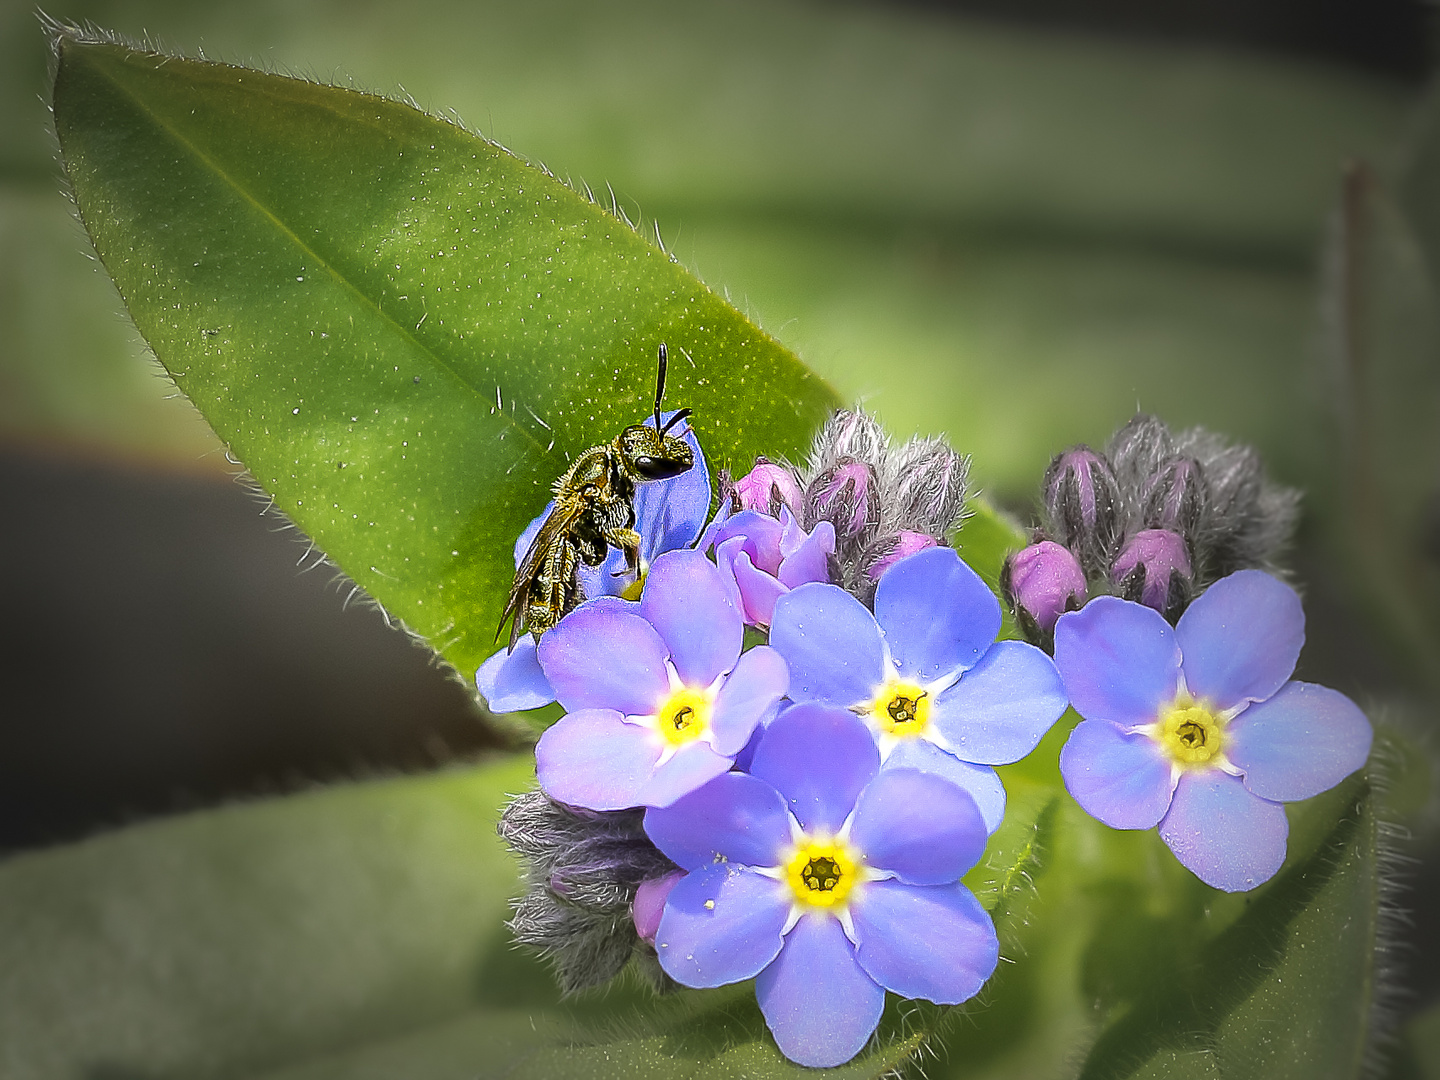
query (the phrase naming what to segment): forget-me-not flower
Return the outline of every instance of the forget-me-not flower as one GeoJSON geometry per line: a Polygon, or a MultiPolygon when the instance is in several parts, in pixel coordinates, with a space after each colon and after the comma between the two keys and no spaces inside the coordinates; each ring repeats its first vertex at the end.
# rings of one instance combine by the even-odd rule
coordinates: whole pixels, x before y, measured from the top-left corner
{"type": "Polygon", "coordinates": [[[879,1022],[887,989],[907,997],[955,1004],[975,995],[998,963],[998,944],[992,920],[959,878],[979,860],[988,837],[978,809],[969,794],[940,776],[911,769],[880,770],[880,753],[866,727],[847,711],[813,704],[788,707],[762,734],[749,773],[729,772],[666,808],[646,811],[645,829],[657,847],[688,874],[670,888],[654,939],[661,966],[678,983],[704,989],[755,977],[759,1005],[782,1053],[803,1065],[821,1067],[841,1064],[859,1052],[879,1022]]]}
{"type": "Polygon", "coordinates": [[[835,551],[836,535],[832,522],[820,520],[809,533],[805,531],[787,507],[781,506],[779,519],[755,510],[743,510],[732,515],[720,514],[707,530],[700,549],[714,549],[715,559],[749,625],[769,627],[777,599],[805,583],[830,581],[829,560],[835,551]]]}
{"type": "MultiPolygon", "coordinates": [[[[636,529],[640,536],[639,575],[627,569],[622,551],[612,547],[600,567],[580,565],[578,575],[582,595],[588,599],[611,596],[636,599],[648,567],[662,553],[693,545],[704,528],[709,511],[711,490],[708,466],[693,430],[683,422],[679,433],[689,445],[695,458],[692,468],[670,479],[637,484],[634,501],[636,529]]],[[[492,711],[507,712],[537,708],[555,700],[555,695],[538,662],[534,635],[525,634],[516,641],[513,651],[502,648],[486,660],[476,674],[477,687],[492,711]]],[[[554,504],[553,499],[519,536],[514,544],[514,559],[517,569],[554,504]]],[[[671,412],[662,415],[662,424],[675,414],[671,412]]],[[[653,417],[644,422],[653,428],[653,417]]]]}
{"type": "Polygon", "coordinates": [[[544,733],[536,747],[537,775],[543,791],[558,802],[594,810],[615,810],[641,806],[664,806],[730,769],[759,723],[775,710],[788,688],[788,671],[779,653],[764,645],[741,654],[745,626],[717,567],[696,550],[679,550],[660,555],[652,565],[638,605],[604,599],[579,607],[543,636],[538,649],[539,664],[567,715],[544,733]]]}
{"type": "Polygon", "coordinates": [[[1000,603],[978,575],[952,549],[935,547],[900,560],[878,581],[873,614],[853,596],[834,585],[805,585],[778,599],[769,642],[790,664],[790,697],[796,702],[817,702],[849,709],[870,725],[886,768],[909,767],[939,774],[962,786],[976,800],[989,831],[997,828],[1003,816],[1006,792],[992,766],[1014,762],[1027,755],[1064,711],[1068,700],[1053,663],[1042,651],[1024,642],[995,640],[1001,625],[1000,603]]]}
{"type": "Polygon", "coordinates": [[[1154,826],[1182,864],[1211,886],[1230,892],[1249,890],[1272,877],[1284,861],[1288,829],[1283,803],[1307,798],[1327,790],[1365,763],[1373,733],[1363,712],[1345,695],[1322,686],[1290,680],[1304,640],[1304,615],[1295,590],[1260,570],[1243,570],[1215,583],[1189,606],[1174,628],[1151,607],[1105,596],[1061,617],[1055,631],[1055,659],[1074,707],[1085,719],[1074,729],[1059,759],[1067,789],[1088,813],[1115,829],[1146,829],[1154,826]]]}

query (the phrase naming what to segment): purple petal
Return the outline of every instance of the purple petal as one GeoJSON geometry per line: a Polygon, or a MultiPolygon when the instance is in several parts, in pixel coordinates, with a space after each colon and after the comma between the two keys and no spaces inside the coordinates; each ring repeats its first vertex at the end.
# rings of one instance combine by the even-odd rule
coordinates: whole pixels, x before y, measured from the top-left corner
{"type": "Polygon", "coordinates": [[[789,902],[785,885],[731,864],[713,864],[691,872],[670,891],[655,939],[656,951],[663,969],[680,984],[696,988],[711,988],[754,977],[778,955],[784,942],[781,932],[788,916],[789,902]]]}
{"type": "Polygon", "coordinates": [[[800,587],[777,600],[769,643],[785,657],[791,672],[790,696],[797,701],[811,701],[847,707],[871,700],[884,678],[884,645],[881,632],[872,615],[855,597],[836,586],[814,582],[800,587]]]}
{"type": "Polygon", "coordinates": [[[745,622],[757,626],[769,626],[773,618],[774,607],[779,598],[787,592],[787,588],[771,575],[755,567],[748,552],[741,550],[736,555],[731,566],[743,605],[745,622]]]}
{"type": "Polygon", "coordinates": [[[904,882],[915,885],[937,885],[956,881],[979,861],[989,835],[974,799],[968,792],[939,776],[910,769],[886,768],[859,794],[850,836],[870,866],[895,873],[904,882]]]}
{"type": "Polygon", "coordinates": [[[1229,892],[1247,891],[1272,878],[1285,859],[1288,824],[1283,805],[1265,800],[1247,791],[1240,779],[1213,768],[1185,773],[1179,780],[1170,811],[1160,823],[1159,834],[1182,864],[1208,885],[1229,892]]]}
{"type": "Polygon", "coordinates": [[[1290,682],[1272,697],[1249,707],[1233,720],[1227,729],[1226,756],[1245,773],[1244,784],[1251,792],[1268,800],[1284,802],[1309,798],[1332,787],[1363,765],[1368,757],[1373,736],[1371,725],[1359,707],[1338,691],[1308,683],[1290,682]]]}
{"type": "Polygon", "coordinates": [[[740,653],[744,631],[743,619],[732,603],[721,574],[710,560],[697,551],[681,550],[661,555],[650,569],[640,601],[640,614],[654,627],[669,650],[670,657],[680,677],[689,686],[705,687],[734,665],[740,653]]]}
{"type": "Polygon", "coordinates": [[[705,741],[695,741],[682,748],[668,761],[656,768],[651,778],[640,790],[637,805],[652,807],[666,807],[707,784],[712,780],[729,772],[733,764],[733,758],[719,754],[705,741]]]}
{"type": "Polygon", "coordinates": [[[1073,730],[1060,754],[1060,769],[1067,789],[1085,811],[1113,829],[1147,829],[1158,823],[1169,808],[1174,787],[1171,763],[1158,745],[1146,734],[1127,735],[1115,724],[1104,720],[1085,720],[1073,730]]]}
{"type": "Polygon", "coordinates": [[[714,733],[713,744],[718,753],[734,756],[746,745],[757,726],[787,693],[789,682],[789,672],[784,660],[773,648],[761,645],[753,648],[743,654],[723,684],[716,698],[711,718],[711,728],[714,733]]]}
{"type": "Polygon", "coordinates": [[[916,769],[942,777],[966,791],[976,803],[988,834],[996,830],[1003,819],[1006,802],[1006,791],[995,770],[991,767],[963,762],[926,739],[910,738],[896,746],[882,766],[882,772],[894,769],[916,769]]]}
{"type": "Polygon", "coordinates": [[[895,881],[870,882],[851,909],[859,945],[856,956],[861,966],[881,985],[907,998],[922,998],[941,1004],[955,1004],[973,998],[993,972],[998,960],[998,939],[992,922],[969,889],[958,883],[930,886],[914,886],[895,881]]]}
{"type": "Polygon", "coordinates": [[[650,779],[661,750],[659,737],[636,725],[625,722],[617,711],[601,709],[589,709],[570,713],[543,733],[536,747],[536,769],[540,786],[551,798],[568,805],[598,810],[620,810],[640,805],[639,794],[650,779]]]}
{"type": "Polygon", "coordinates": [[[791,1060],[811,1068],[840,1065],[860,1052],[879,1022],[884,1006],[885,991],[856,962],[854,947],[835,918],[808,913],[792,929],[778,958],[757,977],[756,993],[763,1014],[781,1052],[791,1060]]]}
{"type": "Polygon", "coordinates": [[[1271,697],[1291,676],[1304,641],[1304,615],[1298,593],[1275,578],[1259,570],[1242,570],[1215,583],[1188,607],[1175,630],[1184,657],[1183,668],[1187,686],[1192,695],[1222,709],[1271,697]]]}
{"type": "Polygon", "coordinates": [[[875,614],[896,665],[902,674],[924,683],[974,665],[994,641],[1002,623],[999,602],[980,577],[950,548],[934,547],[898,561],[881,578],[875,595],[875,614]]]}
{"type": "Polygon", "coordinates": [[[967,761],[990,765],[1011,764],[1030,753],[1067,707],[1068,699],[1055,664],[1039,649],[1019,641],[996,642],[973,668],[965,673],[956,684],[937,696],[930,717],[957,757],[967,761]]]}
{"type": "Polygon", "coordinates": [[[668,653],[657,631],[639,615],[615,611],[605,606],[585,607],[573,611],[543,636],[538,649],[539,661],[561,704],[569,711],[590,708],[610,708],[629,715],[652,715],[671,690],[665,665],[668,653]]]}
{"type": "Polygon", "coordinates": [[[668,896],[675,886],[685,875],[683,871],[675,870],[657,877],[644,880],[637,887],[632,906],[632,920],[638,936],[644,941],[653,944],[668,896]]]}
{"type": "Polygon", "coordinates": [[[555,694],[538,662],[536,644],[532,634],[524,634],[517,641],[513,652],[501,649],[485,661],[477,671],[476,678],[477,687],[492,712],[500,713],[537,708],[555,700],[555,694]]]}
{"type": "Polygon", "coordinates": [[[786,533],[782,538],[783,558],[776,575],[781,583],[791,589],[810,582],[829,582],[829,558],[835,551],[835,528],[829,521],[820,521],[808,536],[792,518],[787,524],[786,533]],[[795,536],[789,533],[793,529],[795,536]]]}
{"type": "Polygon", "coordinates": [[[1104,595],[1091,601],[1081,610],[1062,615],[1055,626],[1055,662],[1073,707],[1088,720],[1110,720],[1125,726],[1153,722],[1160,707],[1176,698],[1181,655],[1174,631],[1160,614],[1145,606],[1104,595]]]}
{"type": "Polygon", "coordinates": [[[750,775],[732,772],[724,774],[667,807],[645,811],[644,829],[654,844],[676,864],[689,871],[721,859],[737,864],[768,867],[779,865],[779,853],[791,840],[789,821],[783,799],[771,785],[750,775]]]}
{"type": "Polygon", "coordinates": [[[754,511],[742,511],[729,517],[719,526],[707,531],[706,541],[716,547],[735,537],[744,537],[742,547],[751,557],[752,564],[773,575],[778,569],[783,557],[781,550],[782,523],[778,520],[754,511]]]}
{"type": "Polygon", "coordinates": [[[810,704],[789,707],[765,730],[751,762],[751,774],[773,785],[783,797],[789,810],[807,831],[836,832],[854,808],[858,796],[880,768],[879,752],[870,731],[856,716],[840,709],[810,704]]]}

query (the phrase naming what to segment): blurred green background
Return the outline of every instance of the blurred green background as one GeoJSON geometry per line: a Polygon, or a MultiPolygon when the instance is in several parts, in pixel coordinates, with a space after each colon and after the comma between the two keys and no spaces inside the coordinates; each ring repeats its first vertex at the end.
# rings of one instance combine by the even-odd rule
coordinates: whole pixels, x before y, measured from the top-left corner
{"type": "MultiPolygon", "coordinates": [[[[1398,185],[1425,120],[1428,26],[1419,3],[1142,5],[771,3],[253,3],[96,2],[55,5],[49,13],[195,53],[412,97],[422,108],[454,114],[493,139],[660,226],[671,251],[900,436],[941,431],[973,458],[976,484],[1024,516],[1049,455],[1074,441],[1101,442],[1138,408],[1255,443],[1278,479],[1308,491],[1297,559],[1312,622],[1301,673],[1403,713],[1435,686],[1434,655],[1396,645],[1375,629],[1349,534],[1344,392],[1321,288],[1345,163],[1361,159],[1398,185]]],[[[148,358],[65,202],[45,123],[45,39],[31,7],[0,3],[0,555],[7,638],[1,651],[0,844],[11,849],[70,838],[138,816],[374,771],[418,769],[476,754],[504,740],[469,697],[367,609],[345,609],[326,568],[304,573],[304,548],[262,516],[213,436],[148,358]]],[[[1414,1006],[1440,996],[1440,864],[1422,834],[1408,904],[1415,912],[1414,1006]]],[[[1422,520],[1392,542],[1434,568],[1439,529],[1422,520]]]]}

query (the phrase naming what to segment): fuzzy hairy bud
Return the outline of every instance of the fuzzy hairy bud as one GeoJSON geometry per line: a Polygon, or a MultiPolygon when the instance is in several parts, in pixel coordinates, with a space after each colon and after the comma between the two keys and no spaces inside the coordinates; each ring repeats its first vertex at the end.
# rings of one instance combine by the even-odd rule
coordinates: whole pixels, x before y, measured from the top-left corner
{"type": "Polygon", "coordinates": [[[878,468],[888,451],[890,440],[876,420],[859,410],[837,410],[825,423],[815,439],[810,458],[810,475],[817,476],[849,462],[860,462],[878,468]]]}
{"type": "Polygon", "coordinates": [[[1275,484],[1266,477],[1259,454],[1248,446],[1227,444],[1221,437],[1198,427],[1177,437],[1178,449],[1201,463],[1208,492],[1208,510],[1197,531],[1196,544],[1205,577],[1212,581],[1241,569],[1255,567],[1276,570],[1275,561],[1291,538],[1298,513],[1300,492],[1275,484]]]}
{"type": "Polygon", "coordinates": [[[538,948],[551,963],[563,992],[569,994],[610,981],[636,956],[638,969],[662,990],[670,985],[654,961],[653,948],[638,936],[631,909],[641,884],[678,869],[644,835],[642,811],[597,812],[572,809],[535,790],[516,797],[506,808],[497,831],[524,863],[528,891],[514,904],[514,914],[508,924],[518,943],[538,948]]]}
{"type": "Polygon", "coordinates": [[[885,498],[893,501],[896,529],[926,533],[943,543],[958,524],[963,511],[968,479],[969,459],[957,453],[939,438],[917,439],[911,440],[888,457],[885,498]]]}
{"type": "Polygon", "coordinates": [[[898,533],[881,541],[872,552],[865,568],[866,576],[872,584],[877,584],[885,572],[898,561],[908,556],[938,545],[938,541],[928,534],[902,530],[898,533]]]}
{"type": "Polygon", "coordinates": [[[1184,537],[1173,531],[1161,529],[1149,529],[1138,532],[1127,540],[1112,568],[1112,580],[1123,598],[1151,607],[1173,623],[1177,621],[1194,595],[1194,581],[1191,560],[1184,537]]]}
{"type": "Polygon", "coordinates": [[[1146,479],[1138,501],[1141,511],[1141,521],[1146,528],[1169,530],[1194,542],[1208,509],[1208,490],[1202,468],[1194,458],[1178,456],[1162,464],[1146,479]]]}
{"type": "Polygon", "coordinates": [[[1003,565],[1000,582],[1003,595],[1014,613],[1020,629],[1031,642],[1047,648],[1052,647],[1054,627],[1061,614],[1082,607],[1087,598],[1086,576],[1079,560],[1069,549],[1054,541],[1041,540],[1008,557],[1003,565]]]}
{"type": "Polygon", "coordinates": [[[849,462],[825,471],[810,484],[805,495],[806,521],[813,523],[826,519],[834,525],[838,541],[860,536],[869,527],[873,527],[878,521],[877,509],[874,504],[874,470],[870,465],[860,462],[849,462]]]}
{"type": "Polygon", "coordinates": [[[1048,467],[1043,482],[1043,501],[1048,535],[1075,554],[1089,573],[1103,572],[1117,535],[1120,497],[1116,480],[1110,464],[1105,457],[1087,446],[1079,445],[1056,456],[1048,467]]]}

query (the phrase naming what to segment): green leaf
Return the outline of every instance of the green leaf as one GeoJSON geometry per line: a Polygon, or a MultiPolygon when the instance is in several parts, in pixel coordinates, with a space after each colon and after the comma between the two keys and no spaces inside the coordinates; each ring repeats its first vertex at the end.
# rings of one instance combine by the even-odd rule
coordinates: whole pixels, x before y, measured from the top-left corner
{"type": "Polygon", "coordinates": [[[1268,886],[1243,900],[1244,910],[1218,934],[1208,935],[1196,911],[1156,917],[1153,898],[1137,893],[1114,909],[1091,948],[1091,981],[1109,978],[1104,995],[1120,1013],[1098,1038],[1081,1073],[1082,1080],[1116,1080],[1133,1077],[1316,1078],[1358,1076],[1366,1050],[1375,985],[1375,938],[1379,908],[1375,811],[1368,778],[1361,774],[1299,809],[1290,862],[1268,886]]]}
{"type": "Polygon", "coordinates": [[[836,397],[788,353],[630,226],[516,156],[458,127],[395,101],[250,70],[143,52],[106,41],[62,34],[54,96],[56,127],[81,216],[135,323],[168,371],[281,510],[392,614],[429,641],[460,671],[472,671],[491,650],[517,535],[545,505],[551,484],[574,456],[651,412],[658,343],[672,349],[667,403],[694,408],[696,430],[715,467],[746,468],[756,453],[797,454],[836,397]]]}

